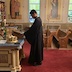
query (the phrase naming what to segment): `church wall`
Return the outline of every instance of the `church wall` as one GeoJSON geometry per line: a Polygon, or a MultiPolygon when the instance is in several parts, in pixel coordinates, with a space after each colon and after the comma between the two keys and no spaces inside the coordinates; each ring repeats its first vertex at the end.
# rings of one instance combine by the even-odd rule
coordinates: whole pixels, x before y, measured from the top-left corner
{"type": "Polygon", "coordinates": [[[0,0],[1,1],[5,2],[5,0],[0,0]]]}
{"type": "MultiPolygon", "coordinates": [[[[41,5],[40,9],[41,7],[40,11],[41,9],[40,16],[42,20],[43,24],[52,25],[64,25],[65,23],[66,27],[68,23],[67,19],[68,11],[68,1],[70,0],[61,0],[62,2],[62,14],[61,12],[62,17],[60,21],[55,21],[57,20],[53,21],[48,21],[46,18],[46,8],[47,10],[46,6],[47,2],[46,4],[46,0],[41,0],[41,5]]],[[[9,14],[10,9],[9,11],[10,7],[9,9],[10,5],[10,0],[5,0],[6,2],[6,15],[7,23],[14,23],[18,24],[16,23],[20,24],[21,24],[21,23],[25,25],[25,24],[29,25],[30,24],[28,20],[28,0],[18,0],[21,1],[20,4],[21,5],[20,8],[21,19],[13,19],[9,18],[10,12],[9,14]]],[[[70,24],[70,22],[68,26],[72,25],[70,24]]]]}

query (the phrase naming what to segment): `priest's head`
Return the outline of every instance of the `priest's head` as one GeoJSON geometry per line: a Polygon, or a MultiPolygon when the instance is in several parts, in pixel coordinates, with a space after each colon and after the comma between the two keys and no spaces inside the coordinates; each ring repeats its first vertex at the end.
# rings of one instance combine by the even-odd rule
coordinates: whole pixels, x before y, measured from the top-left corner
{"type": "Polygon", "coordinates": [[[32,18],[36,18],[37,17],[37,13],[36,10],[32,9],[34,10],[31,10],[30,15],[31,13],[32,18]]]}

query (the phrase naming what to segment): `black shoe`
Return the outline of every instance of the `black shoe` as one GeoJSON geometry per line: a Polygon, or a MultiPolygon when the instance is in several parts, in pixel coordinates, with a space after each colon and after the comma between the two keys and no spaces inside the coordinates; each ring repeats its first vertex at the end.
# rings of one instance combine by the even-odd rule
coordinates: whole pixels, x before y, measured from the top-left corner
{"type": "Polygon", "coordinates": [[[31,65],[36,66],[37,66],[37,63],[35,63],[31,65]]]}
{"type": "Polygon", "coordinates": [[[35,64],[40,65],[42,64],[42,62],[38,62],[35,64]]]}
{"type": "Polygon", "coordinates": [[[37,66],[43,64],[39,62],[38,63],[34,63],[33,66],[37,66]]]}
{"type": "Polygon", "coordinates": [[[35,63],[27,62],[30,64],[34,66],[37,66],[42,64],[42,62],[33,62],[35,63]]]}

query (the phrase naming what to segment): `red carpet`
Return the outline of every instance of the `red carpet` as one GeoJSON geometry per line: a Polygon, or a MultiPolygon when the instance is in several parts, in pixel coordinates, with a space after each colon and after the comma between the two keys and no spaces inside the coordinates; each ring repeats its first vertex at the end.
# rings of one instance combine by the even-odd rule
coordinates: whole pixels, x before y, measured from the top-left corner
{"type": "Polygon", "coordinates": [[[48,50],[44,49],[44,59],[42,65],[38,66],[32,66],[27,63],[30,49],[30,45],[26,42],[24,44],[24,53],[26,54],[26,58],[22,61],[22,71],[20,72],[72,72],[72,51],[70,50],[48,50]]]}

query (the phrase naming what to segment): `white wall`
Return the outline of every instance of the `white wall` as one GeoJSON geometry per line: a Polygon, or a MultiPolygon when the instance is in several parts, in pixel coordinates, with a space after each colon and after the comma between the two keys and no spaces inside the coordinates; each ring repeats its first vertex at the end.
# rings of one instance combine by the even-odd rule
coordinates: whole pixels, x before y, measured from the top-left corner
{"type": "Polygon", "coordinates": [[[0,0],[1,1],[5,2],[5,0],[0,0]]]}

